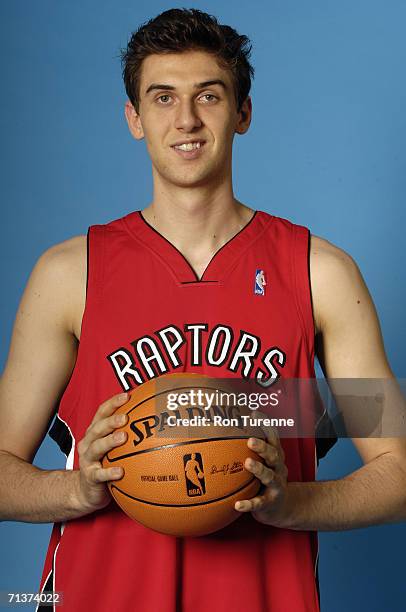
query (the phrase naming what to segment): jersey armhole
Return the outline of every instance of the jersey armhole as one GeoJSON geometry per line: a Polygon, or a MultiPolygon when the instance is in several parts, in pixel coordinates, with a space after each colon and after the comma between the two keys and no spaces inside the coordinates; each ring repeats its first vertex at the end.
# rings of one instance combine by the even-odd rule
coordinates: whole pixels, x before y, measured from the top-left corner
{"type": "MultiPolygon", "coordinates": [[[[314,368],[315,354],[315,326],[311,287],[310,264],[310,250],[311,232],[305,227],[296,225],[293,230],[294,234],[293,247],[292,251],[293,257],[293,270],[296,302],[304,334],[311,359],[311,363],[314,377],[316,376],[314,368]]],[[[318,423],[315,434],[316,466],[316,472],[320,459],[324,457],[334,445],[337,441],[337,437],[334,426],[326,409],[318,423]]]]}
{"type": "Polygon", "coordinates": [[[82,318],[80,338],[78,345],[76,359],[70,378],[60,399],[48,434],[57,444],[65,455],[72,437],[68,432],[65,421],[70,415],[76,404],[80,401],[85,401],[86,388],[86,357],[88,341],[91,342],[92,331],[90,326],[94,329],[97,324],[95,317],[98,311],[98,304],[102,296],[105,242],[104,237],[104,226],[90,226],[87,233],[87,252],[86,291],[85,304],[82,318]]]}
{"type": "Polygon", "coordinates": [[[310,239],[311,235],[309,230],[303,226],[293,225],[293,235],[292,264],[294,285],[295,299],[298,313],[301,325],[311,360],[312,368],[314,372],[315,345],[315,325],[311,291],[310,268],[310,239]]]}

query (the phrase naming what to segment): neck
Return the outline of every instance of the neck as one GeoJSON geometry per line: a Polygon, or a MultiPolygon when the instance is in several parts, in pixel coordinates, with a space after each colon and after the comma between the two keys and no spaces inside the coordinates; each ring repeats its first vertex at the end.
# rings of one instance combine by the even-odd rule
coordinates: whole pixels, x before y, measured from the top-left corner
{"type": "Polygon", "coordinates": [[[186,258],[200,278],[206,266],[217,250],[244,227],[249,221],[253,214],[252,210],[234,198],[231,185],[227,186],[222,185],[215,189],[209,189],[204,187],[182,188],[160,191],[159,187],[155,189],[153,202],[143,211],[143,215],[147,222],[174,245],[186,258]]]}

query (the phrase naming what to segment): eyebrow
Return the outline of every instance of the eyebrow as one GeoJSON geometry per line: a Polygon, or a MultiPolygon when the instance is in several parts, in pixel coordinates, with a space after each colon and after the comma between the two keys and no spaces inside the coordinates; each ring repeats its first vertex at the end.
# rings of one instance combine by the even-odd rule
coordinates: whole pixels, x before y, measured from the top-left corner
{"type": "MultiPolygon", "coordinates": [[[[226,84],[223,80],[219,79],[214,79],[194,84],[194,89],[200,89],[214,85],[218,85],[222,86],[224,90],[228,89],[226,84]]],[[[152,91],[157,90],[170,90],[172,91],[176,89],[176,87],[168,84],[152,83],[147,89],[145,93],[146,95],[152,91]]]]}

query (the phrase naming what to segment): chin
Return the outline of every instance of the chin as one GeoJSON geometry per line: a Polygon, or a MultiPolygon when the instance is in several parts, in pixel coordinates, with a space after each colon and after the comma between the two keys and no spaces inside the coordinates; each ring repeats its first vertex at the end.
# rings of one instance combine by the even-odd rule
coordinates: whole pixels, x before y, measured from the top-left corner
{"type": "Polygon", "coordinates": [[[186,174],[178,175],[165,176],[166,181],[179,187],[198,187],[213,181],[213,177],[206,173],[195,174],[185,175],[186,174]]]}

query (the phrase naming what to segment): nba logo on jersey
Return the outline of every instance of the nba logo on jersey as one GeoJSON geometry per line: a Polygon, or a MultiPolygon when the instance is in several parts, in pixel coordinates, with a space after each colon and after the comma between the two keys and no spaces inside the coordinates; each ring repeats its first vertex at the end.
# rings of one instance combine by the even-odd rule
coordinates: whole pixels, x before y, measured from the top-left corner
{"type": "Polygon", "coordinates": [[[254,292],[257,295],[265,296],[265,289],[266,283],[264,271],[261,269],[257,269],[255,273],[255,277],[254,292]]]}

